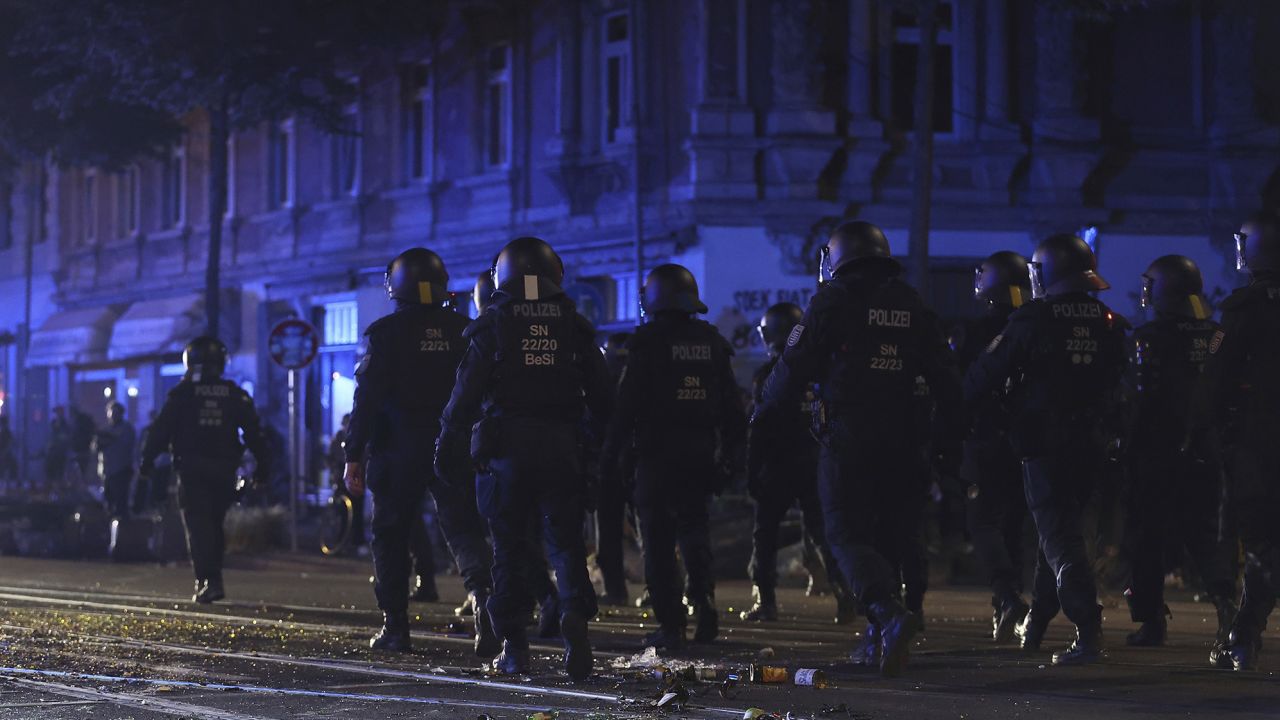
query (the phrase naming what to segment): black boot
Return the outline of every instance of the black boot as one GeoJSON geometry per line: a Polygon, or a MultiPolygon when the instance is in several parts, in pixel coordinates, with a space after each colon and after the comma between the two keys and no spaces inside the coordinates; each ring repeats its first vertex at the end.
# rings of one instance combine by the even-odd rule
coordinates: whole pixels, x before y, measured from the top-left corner
{"type": "Polygon", "coordinates": [[[398,612],[384,612],[384,625],[370,641],[370,648],[376,650],[385,650],[395,652],[411,652],[411,642],[407,612],[400,611],[398,612]]]}
{"type": "Polygon", "coordinates": [[[646,588],[640,597],[635,600],[635,607],[640,608],[648,607],[652,605],[650,594],[648,589],[646,588]]]}
{"type": "MultiPolygon", "coordinates": [[[[1137,630],[1127,635],[1126,640],[1127,645],[1137,647],[1158,647],[1164,645],[1167,635],[1167,617],[1162,613],[1152,620],[1144,621],[1137,630]]],[[[1169,612],[1166,605],[1165,613],[1169,612]]]]}
{"type": "Polygon", "coordinates": [[[225,598],[225,593],[223,587],[221,577],[213,577],[204,582],[203,584],[197,583],[197,591],[193,599],[196,603],[203,604],[208,604],[225,598]]]}
{"type": "Polygon", "coordinates": [[[1256,633],[1237,627],[1230,632],[1225,650],[1225,660],[1229,662],[1229,666],[1236,671],[1250,671],[1256,669],[1257,657],[1260,646],[1260,633],[1256,633]]]}
{"type": "Polygon", "coordinates": [[[587,620],[580,614],[571,610],[561,616],[559,624],[565,647],[564,659],[566,672],[573,681],[578,682],[586,680],[591,674],[593,667],[593,654],[587,630],[587,620]]]}
{"type": "Polygon", "coordinates": [[[435,602],[439,601],[439,595],[436,586],[434,576],[429,574],[420,574],[416,576],[416,587],[410,595],[409,600],[416,602],[435,602]]]}
{"type": "Polygon", "coordinates": [[[493,658],[500,650],[501,643],[495,632],[491,618],[486,608],[487,594],[483,590],[468,594],[468,603],[475,609],[473,622],[475,634],[474,651],[476,656],[485,659],[493,658]]]}
{"type": "Polygon", "coordinates": [[[1083,628],[1077,627],[1077,638],[1067,650],[1055,652],[1052,657],[1052,664],[1056,666],[1079,665],[1093,664],[1102,658],[1102,633],[1100,624],[1089,627],[1083,628]]]}
{"type": "Polygon", "coordinates": [[[880,667],[882,676],[891,678],[899,676],[905,669],[907,664],[911,641],[918,629],[918,619],[895,601],[872,604],[869,608],[869,616],[880,629],[881,662],[880,667]]]}
{"type": "Polygon", "coordinates": [[[686,645],[685,633],[686,629],[682,626],[669,628],[661,627],[654,631],[645,635],[642,641],[642,648],[652,647],[658,650],[663,650],[669,653],[680,653],[685,649],[686,645]]]}
{"type": "Polygon", "coordinates": [[[1230,598],[1214,598],[1218,624],[1216,639],[1210,654],[1210,665],[1222,669],[1232,669],[1234,665],[1229,649],[1231,629],[1238,613],[1238,608],[1230,598]]]}
{"type": "Polygon", "coordinates": [[[500,673],[505,675],[528,674],[530,665],[528,641],[523,628],[518,628],[506,633],[501,653],[496,657],[493,663],[494,668],[500,673]]]}
{"type": "Polygon", "coordinates": [[[542,639],[550,639],[560,637],[562,632],[561,621],[560,603],[557,595],[551,594],[544,598],[540,605],[537,636],[542,639]]]}
{"type": "Polygon", "coordinates": [[[880,664],[881,652],[881,644],[880,631],[873,623],[869,623],[861,640],[850,653],[850,660],[852,664],[859,666],[878,668],[880,664]]]}
{"type": "Polygon", "coordinates": [[[1033,605],[1026,614],[1021,622],[1015,626],[1015,634],[1022,649],[1026,651],[1039,651],[1050,621],[1049,617],[1037,612],[1033,605]]]}
{"type": "Polygon", "coordinates": [[[758,622],[772,622],[778,619],[776,599],[776,594],[774,588],[770,586],[754,585],[753,590],[754,606],[749,610],[741,612],[740,617],[743,621],[758,622]]]}
{"type": "Polygon", "coordinates": [[[994,604],[993,627],[993,641],[998,644],[1007,644],[1014,640],[1017,626],[1026,618],[1030,608],[1021,598],[1015,595],[1007,598],[998,604],[994,604]]]}
{"type": "Polygon", "coordinates": [[[696,617],[696,624],[693,641],[697,643],[710,643],[718,637],[719,631],[719,613],[714,604],[714,598],[709,597],[694,602],[693,607],[696,617]]]}

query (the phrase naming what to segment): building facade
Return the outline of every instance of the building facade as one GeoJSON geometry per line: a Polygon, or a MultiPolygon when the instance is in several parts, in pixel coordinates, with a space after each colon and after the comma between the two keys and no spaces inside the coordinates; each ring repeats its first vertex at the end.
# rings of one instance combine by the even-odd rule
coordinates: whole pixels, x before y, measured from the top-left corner
{"type": "MultiPolygon", "coordinates": [[[[637,269],[675,260],[695,272],[714,321],[737,348],[743,372],[760,360],[753,326],[768,305],[787,299],[803,304],[815,287],[817,248],[835,222],[860,217],[884,226],[896,253],[905,254],[913,203],[913,113],[920,28],[902,3],[877,0],[457,0],[439,33],[413,54],[370,59],[358,74],[359,102],[349,107],[347,133],[327,134],[290,117],[236,132],[229,144],[228,209],[223,224],[224,336],[235,353],[228,373],[251,389],[267,416],[284,433],[285,376],[263,352],[269,327],[284,317],[303,316],[322,332],[321,358],[304,373],[304,434],[315,448],[349,406],[361,330],[391,307],[380,286],[387,261],[404,248],[422,244],[445,257],[455,290],[466,291],[508,238],[532,233],[553,241],[565,259],[571,293],[600,329],[626,328],[637,321],[637,269]]],[[[1280,88],[1265,70],[1280,61],[1280,3],[1175,0],[1101,18],[1049,0],[941,0],[935,77],[930,297],[947,317],[969,314],[972,265],[996,249],[1028,251],[1047,233],[1092,228],[1114,307],[1136,315],[1139,275],[1155,256],[1178,251],[1200,261],[1212,294],[1231,289],[1225,242],[1241,215],[1280,194],[1280,88]]],[[[207,121],[195,111],[180,145],[119,172],[30,164],[1,186],[0,285],[5,398],[25,397],[23,428],[36,448],[51,405],[73,403],[97,416],[107,395],[128,401],[135,418],[145,418],[180,374],[178,351],[205,326],[201,301],[208,236],[207,121]]]]}

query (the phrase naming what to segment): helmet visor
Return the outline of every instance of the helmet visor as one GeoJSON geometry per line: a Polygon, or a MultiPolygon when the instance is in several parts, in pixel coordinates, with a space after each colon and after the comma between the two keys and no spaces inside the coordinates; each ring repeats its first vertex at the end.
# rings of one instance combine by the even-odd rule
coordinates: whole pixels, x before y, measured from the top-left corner
{"type": "Polygon", "coordinates": [[[830,249],[826,244],[819,248],[819,257],[818,280],[820,285],[833,279],[834,273],[832,265],[830,249]]]}
{"type": "Polygon", "coordinates": [[[1143,275],[1140,297],[1140,306],[1145,309],[1151,308],[1153,304],[1153,292],[1154,280],[1147,275],[1143,275]]]}
{"type": "Polygon", "coordinates": [[[1043,266],[1041,262],[1031,261],[1028,264],[1033,299],[1039,299],[1046,296],[1046,292],[1043,275],[1043,266]]]}
{"type": "Polygon", "coordinates": [[[973,288],[974,298],[978,300],[982,299],[985,293],[984,280],[984,266],[980,264],[974,267],[974,284],[973,288]]]}
{"type": "Polygon", "coordinates": [[[1236,269],[1242,273],[1248,270],[1247,256],[1246,252],[1248,235],[1243,232],[1236,232],[1234,235],[1236,255],[1236,269]]]}

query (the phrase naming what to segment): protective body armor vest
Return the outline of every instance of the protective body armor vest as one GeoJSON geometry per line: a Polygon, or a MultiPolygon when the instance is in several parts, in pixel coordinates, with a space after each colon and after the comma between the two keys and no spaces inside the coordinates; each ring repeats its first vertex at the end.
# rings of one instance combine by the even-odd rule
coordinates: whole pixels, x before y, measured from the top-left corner
{"type": "Polygon", "coordinates": [[[377,321],[367,332],[387,355],[391,389],[386,419],[393,425],[401,424],[413,427],[430,426],[437,422],[452,390],[458,365],[466,349],[463,332],[467,324],[467,319],[441,306],[416,305],[400,310],[377,321]]]}
{"type": "Polygon", "coordinates": [[[496,380],[491,396],[494,409],[502,415],[552,418],[575,421],[581,416],[583,404],[583,378],[580,355],[579,322],[574,304],[563,296],[542,300],[513,300],[501,304],[491,311],[496,313],[494,320],[498,342],[496,380]]]}
{"type": "Polygon", "coordinates": [[[829,381],[822,384],[823,399],[840,415],[852,412],[861,417],[884,417],[886,412],[907,421],[912,417],[911,404],[916,392],[916,378],[922,374],[921,335],[915,323],[923,321],[921,300],[915,290],[895,277],[873,284],[841,283],[842,277],[830,284],[844,289],[846,310],[843,315],[847,323],[842,342],[835,352],[829,381]]]}
{"type": "Polygon", "coordinates": [[[652,388],[639,412],[639,439],[642,446],[651,446],[665,438],[686,434],[690,431],[704,431],[709,434],[720,426],[724,389],[719,379],[719,370],[728,360],[731,351],[715,327],[703,321],[677,315],[669,317],[660,316],[638,328],[630,345],[632,361],[648,368],[652,388]]]}
{"type": "Polygon", "coordinates": [[[1235,337],[1233,341],[1246,343],[1246,357],[1240,376],[1225,379],[1239,387],[1237,405],[1243,421],[1259,421],[1274,426],[1280,424],[1280,279],[1264,279],[1236,291],[1221,304],[1225,328],[1229,328],[1234,324],[1228,321],[1228,315],[1242,316],[1250,332],[1247,338],[1235,337]]]}
{"type": "Polygon", "coordinates": [[[1135,419],[1139,428],[1150,425],[1182,429],[1190,411],[1192,397],[1208,355],[1209,346],[1219,325],[1211,320],[1165,317],[1143,325],[1135,332],[1134,351],[1134,368],[1139,417],[1135,419]]]}
{"type": "Polygon", "coordinates": [[[198,457],[228,462],[233,465],[239,461],[243,451],[239,433],[242,414],[247,410],[252,410],[251,400],[245,392],[230,380],[219,379],[205,382],[182,381],[171,390],[167,402],[178,403],[173,417],[175,424],[171,437],[171,447],[175,460],[198,457]]]}

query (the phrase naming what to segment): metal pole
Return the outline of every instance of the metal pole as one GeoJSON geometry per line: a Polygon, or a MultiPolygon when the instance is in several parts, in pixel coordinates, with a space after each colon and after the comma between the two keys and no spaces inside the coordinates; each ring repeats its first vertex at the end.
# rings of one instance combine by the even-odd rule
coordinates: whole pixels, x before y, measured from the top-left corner
{"type": "Polygon", "coordinates": [[[28,204],[28,225],[25,241],[24,264],[24,292],[23,323],[18,342],[18,351],[15,358],[18,392],[19,430],[20,436],[18,440],[21,482],[28,487],[35,488],[35,481],[30,475],[30,417],[32,410],[30,399],[29,374],[26,366],[31,332],[31,318],[33,298],[33,256],[36,235],[42,231],[45,220],[42,212],[46,188],[45,161],[42,157],[37,176],[39,182],[34,191],[36,196],[31,198],[28,204]]]}
{"type": "Polygon", "coordinates": [[[634,245],[634,267],[636,282],[636,302],[643,292],[644,278],[644,235],[643,202],[641,187],[642,176],[641,167],[642,158],[641,145],[641,106],[640,99],[643,92],[640,55],[641,49],[639,13],[641,4],[638,0],[630,0],[629,12],[631,47],[631,121],[633,133],[632,168],[631,178],[633,187],[634,217],[633,239],[634,245]]]}
{"type": "Polygon", "coordinates": [[[289,451],[290,493],[290,541],[291,551],[298,551],[298,539],[299,483],[297,463],[298,447],[297,401],[296,394],[296,370],[290,369],[288,373],[288,412],[289,432],[288,437],[289,451]]]}

